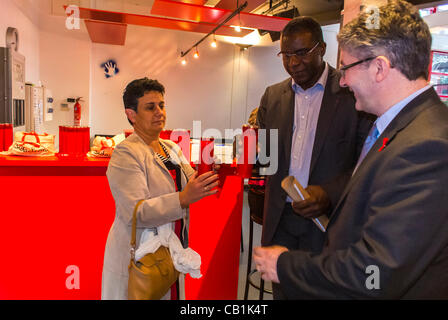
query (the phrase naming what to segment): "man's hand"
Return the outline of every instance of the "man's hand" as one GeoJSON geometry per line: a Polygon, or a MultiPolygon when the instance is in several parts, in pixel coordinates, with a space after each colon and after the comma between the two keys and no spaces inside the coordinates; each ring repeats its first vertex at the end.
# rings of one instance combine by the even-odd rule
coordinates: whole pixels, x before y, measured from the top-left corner
{"type": "Polygon", "coordinates": [[[295,212],[303,217],[308,219],[315,218],[327,213],[330,207],[330,201],[328,195],[322,187],[315,185],[311,185],[306,188],[306,191],[310,194],[310,198],[302,201],[292,203],[292,207],[295,212]]]}
{"type": "Polygon", "coordinates": [[[285,247],[279,246],[271,246],[269,247],[255,247],[253,256],[256,268],[261,274],[262,279],[266,281],[270,281],[278,283],[280,282],[278,278],[277,269],[277,262],[280,254],[289,250],[285,247]]]}

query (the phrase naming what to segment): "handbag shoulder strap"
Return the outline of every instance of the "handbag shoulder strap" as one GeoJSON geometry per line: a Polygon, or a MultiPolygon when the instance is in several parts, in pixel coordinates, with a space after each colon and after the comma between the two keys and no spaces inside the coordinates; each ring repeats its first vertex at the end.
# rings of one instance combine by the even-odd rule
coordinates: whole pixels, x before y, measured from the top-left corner
{"type": "Polygon", "coordinates": [[[133,212],[132,229],[131,244],[130,242],[131,248],[131,258],[133,261],[135,257],[136,241],[136,232],[137,216],[136,218],[138,208],[140,205],[140,204],[144,202],[144,199],[141,199],[136,205],[133,212]]]}

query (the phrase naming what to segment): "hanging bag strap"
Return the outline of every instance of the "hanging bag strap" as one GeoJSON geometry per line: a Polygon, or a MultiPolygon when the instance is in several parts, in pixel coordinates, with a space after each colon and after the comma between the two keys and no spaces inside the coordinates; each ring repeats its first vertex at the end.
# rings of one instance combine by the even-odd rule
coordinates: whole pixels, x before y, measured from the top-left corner
{"type": "Polygon", "coordinates": [[[132,229],[131,244],[130,242],[131,248],[130,250],[131,254],[131,260],[135,261],[136,240],[136,230],[137,218],[136,216],[139,205],[143,202],[144,202],[144,199],[138,202],[135,207],[133,213],[132,229]]]}

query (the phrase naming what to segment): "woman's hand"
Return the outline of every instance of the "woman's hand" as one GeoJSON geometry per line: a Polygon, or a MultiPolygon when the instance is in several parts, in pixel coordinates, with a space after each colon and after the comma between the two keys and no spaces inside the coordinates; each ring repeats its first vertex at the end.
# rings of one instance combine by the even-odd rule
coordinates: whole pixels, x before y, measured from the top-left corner
{"type": "Polygon", "coordinates": [[[197,172],[192,176],[186,185],[183,191],[179,192],[179,197],[180,203],[182,208],[187,208],[190,204],[195,202],[207,196],[217,193],[218,191],[217,189],[211,190],[219,185],[218,174],[215,174],[212,170],[199,176],[197,172]]]}
{"type": "Polygon", "coordinates": [[[306,188],[306,191],[310,194],[311,198],[297,202],[293,202],[292,205],[293,211],[298,214],[305,218],[311,219],[316,218],[322,215],[327,214],[330,208],[330,200],[327,194],[323,188],[317,185],[311,185],[306,188]]]}

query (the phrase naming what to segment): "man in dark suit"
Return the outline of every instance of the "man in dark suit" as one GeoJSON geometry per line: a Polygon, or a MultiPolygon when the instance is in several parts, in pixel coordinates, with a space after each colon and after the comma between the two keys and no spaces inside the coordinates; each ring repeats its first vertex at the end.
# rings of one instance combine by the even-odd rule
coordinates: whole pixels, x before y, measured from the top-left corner
{"type": "MultiPolygon", "coordinates": [[[[301,17],[291,20],[282,32],[280,56],[283,60],[284,67],[291,77],[266,89],[259,107],[257,121],[260,128],[269,130],[274,129],[278,131],[278,171],[267,178],[262,237],[262,246],[277,244],[292,249],[317,252],[321,250],[324,242],[324,233],[318,229],[311,219],[329,213],[330,206],[335,205],[356,163],[364,140],[372,122],[354,108],[355,100],[349,90],[338,85],[340,77],[337,71],[323,60],[326,48],[320,25],[310,17],[301,17]],[[311,195],[311,199],[298,203],[293,202],[281,188],[282,179],[290,175],[294,176],[311,195]]],[[[282,295],[278,287],[274,285],[274,299],[281,299],[282,295]]],[[[268,145],[276,142],[268,140],[268,145]]]]}
{"type": "Polygon", "coordinates": [[[331,215],[325,247],[320,254],[312,255],[303,251],[288,251],[287,247],[275,246],[255,249],[254,260],[264,279],[279,282],[283,292],[290,299],[311,298],[336,299],[340,298],[427,299],[448,299],[448,110],[427,81],[432,34],[416,8],[404,1],[395,0],[379,8],[379,26],[375,28],[368,24],[370,15],[364,13],[344,27],[338,36],[341,52],[341,85],[350,87],[356,98],[356,108],[379,116],[366,140],[354,173],[331,215]]]}

